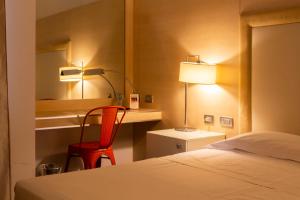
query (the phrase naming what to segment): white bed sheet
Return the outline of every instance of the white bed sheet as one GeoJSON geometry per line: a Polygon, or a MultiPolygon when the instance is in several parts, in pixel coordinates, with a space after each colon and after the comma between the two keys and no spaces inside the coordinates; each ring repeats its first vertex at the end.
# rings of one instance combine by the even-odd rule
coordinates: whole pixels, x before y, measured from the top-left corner
{"type": "Polygon", "coordinates": [[[22,181],[17,184],[15,189],[16,195],[16,200],[95,200],[93,199],[114,200],[120,199],[129,200],[136,200],[141,199],[145,200],[162,199],[183,200],[181,199],[196,200],[213,200],[220,199],[227,200],[231,199],[238,200],[275,200],[279,199],[294,200],[300,200],[300,163],[291,161],[259,156],[249,153],[237,151],[227,151],[212,149],[204,149],[197,151],[191,152],[160,158],[152,159],[135,163],[131,165],[83,171],[43,177],[22,181]]]}

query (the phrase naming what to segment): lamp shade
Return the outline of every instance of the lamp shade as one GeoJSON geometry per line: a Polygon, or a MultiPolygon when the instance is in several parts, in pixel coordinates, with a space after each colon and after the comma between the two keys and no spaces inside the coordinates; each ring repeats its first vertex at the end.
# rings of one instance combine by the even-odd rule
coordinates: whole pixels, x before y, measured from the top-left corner
{"type": "Polygon", "coordinates": [[[209,65],[205,63],[187,62],[181,62],[180,65],[180,70],[179,81],[187,83],[209,84],[215,84],[216,82],[216,66],[214,65],[209,65]]]}

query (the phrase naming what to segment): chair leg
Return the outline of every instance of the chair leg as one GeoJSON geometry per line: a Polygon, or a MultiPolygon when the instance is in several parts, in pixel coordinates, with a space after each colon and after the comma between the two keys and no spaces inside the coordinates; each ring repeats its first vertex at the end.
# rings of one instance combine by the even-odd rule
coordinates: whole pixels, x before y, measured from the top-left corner
{"type": "Polygon", "coordinates": [[[115,158],[113,152],[110,158],[111,162],[112,165],[116,165],[116,163],[115,158]]]}
{"type": "Polygon", "coordinates": [[[68,172],[69,165],[71,157],[69,153],[67,156],[65,167],[64,172],[68,172]]]}
{"type": "Polygon", "coordinates": [[[107,155],[110,160],[112,165],[116,165],[116,163],[113,151],[111,150],[107,152],[107,155]]]}
{"type": "Polygon", "coordinates": [[[82,157],[84,164],[84,169],[87,169],[85,170],[90,169],[91,169],[90,162],[88,158],[82,157]]]}
{"type": "Polygon", "coordinates": [[[90,164],[90,169],[92,169],[96,168],[96,161],[92,161],[90,164]]]}
{"type": "Polygon", "coordinates": [[[97,157],[93,155],[84,155],[86,156],[82,156],[83,162],[84,160],[84,165],[85,169],[91,169],[96,168],[97,164],[97,161],[99,157],[97,157]]]}

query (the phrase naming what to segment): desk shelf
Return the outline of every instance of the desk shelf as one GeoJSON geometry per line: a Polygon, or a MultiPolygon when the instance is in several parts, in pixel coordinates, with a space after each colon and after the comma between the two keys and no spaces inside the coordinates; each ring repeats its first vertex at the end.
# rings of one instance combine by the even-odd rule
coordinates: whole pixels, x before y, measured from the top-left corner
{"type": "MultiPolygon", "coordinates": [[[[80,127],[80,122],[82,122],[84,116],[87,111],[68,111],[66,112],[41,112],[37,113],[35,120],[36,122],[36,126],[35,130],[37,131],[44,130],[59,129],[66,128],[71,128],[80,127]]],[[[141,122],[158,121],[162,120],[162,112],[160,111],[148,109],[140,109],[138,110],[128,110],[124,118],[123,123],[136,123],[141,122]]],[[[92,121],[96,122],[99,120],[93,120],[92,121]]]]}

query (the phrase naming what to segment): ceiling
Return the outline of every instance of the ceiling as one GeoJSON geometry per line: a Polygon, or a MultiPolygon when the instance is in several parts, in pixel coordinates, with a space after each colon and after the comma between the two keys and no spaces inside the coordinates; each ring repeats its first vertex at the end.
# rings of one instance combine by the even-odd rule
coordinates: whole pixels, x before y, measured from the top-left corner
{"type": "Polygon", "coordinates": [[[49,16],[65,11],[88,4],[98,1],[100,0],[36,0],[37,4],[36,9],[37,19],[40,19],[49,16]]]}

